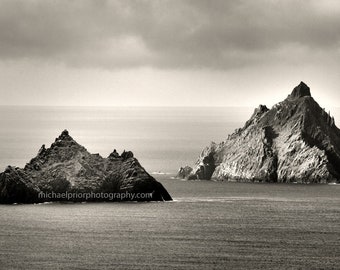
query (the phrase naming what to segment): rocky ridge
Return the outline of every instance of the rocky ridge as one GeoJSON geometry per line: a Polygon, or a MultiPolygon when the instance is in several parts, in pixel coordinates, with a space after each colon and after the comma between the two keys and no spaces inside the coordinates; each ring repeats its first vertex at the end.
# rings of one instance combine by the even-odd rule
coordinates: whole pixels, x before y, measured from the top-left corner
{"type": "Polygon", "coordinates": [[[242,128],[236,130],[224,141],[218,144],[213,142],[202,151],[193,168],[188,167],[180,168],[178,177],[190,179],[211,179],[223,181],[248,181],[318,183],[339,182],[340,176],[340,130],[336,127],[334,118],[317,104],[311,95],[310,89],[305,83],[301,82],[286,99],[269,109],[264,105],[260,105],[242,128]]]}
{"type": "MultiPolygon", "coordinates": [[[[115,149],[106,159],[97,154],[91,154],[82,146],[77,143],[69,134],[65,129],[61,134],[49,148],[41,147],[37,155],[23,168],[8,166],[5,171],[0,174],[0,203],[31,203],[47,201],[51,200],[45,197],[45,199],[38,196],[40,192],[47,193],[63,193],[67,192],[72,193],[126,193],[135,194],[134,200],[150,200],[155,201],[172,200],[172,198],[163,186],[147,173],[130,151],[124,151],[120,156],[115,149]],[[136,198],[137,193],[152,193],[152,198],[136,198]]],[[[131,197],[126,198],[121,197],[116,200],[131,200],[131,197]]],[[[101,201],[106,199],[101,198],[99,199],[90,199],[101,201]]]]}

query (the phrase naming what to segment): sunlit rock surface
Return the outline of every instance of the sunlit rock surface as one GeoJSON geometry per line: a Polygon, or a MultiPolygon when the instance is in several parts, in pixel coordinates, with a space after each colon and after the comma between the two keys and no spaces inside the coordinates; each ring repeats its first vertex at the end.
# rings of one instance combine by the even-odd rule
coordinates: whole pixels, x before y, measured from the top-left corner
{"type": "Polygon", "coordinates": [[[238,129],[224,141],[218,144],[212,143],[202,151],[192,170],[186,169],[187,173],[177,175],[181,178],[194,179],[209,179],[235,181],[295,182],[316,183],[339,182],[340,176],[340,131],[335,125],[334,118],[317,104],[311,95],[309,87],[302,81],[285,100],[275,105],[269,110],[264,104],[256,108],[252,116],[245,124],[243,128],[238,129]]]}

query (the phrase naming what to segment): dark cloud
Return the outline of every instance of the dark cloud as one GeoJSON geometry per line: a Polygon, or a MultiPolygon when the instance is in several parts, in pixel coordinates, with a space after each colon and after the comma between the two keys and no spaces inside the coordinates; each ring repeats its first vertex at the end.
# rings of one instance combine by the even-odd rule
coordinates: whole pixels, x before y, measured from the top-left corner
{"type": "Polygon", "coordinates": [[[276,1],[272,0],[248,1],[173,0],[165,1],[91,1],[83,0],[75,1],[21,0],[0,1],[0,56],[1,60],[36,59],[46,61],[55,61],[69,65],[84,67],[100,66],[106,68],[114,68],[144,66],[153,66],[165,68],[180,68],[204,67],[221,69],[271,61],[287,61],[287,58],[298,57],[314,57],[315,55],[326,54],[339,58],[340,36],[340,4],[336,1],[276,1]]]}

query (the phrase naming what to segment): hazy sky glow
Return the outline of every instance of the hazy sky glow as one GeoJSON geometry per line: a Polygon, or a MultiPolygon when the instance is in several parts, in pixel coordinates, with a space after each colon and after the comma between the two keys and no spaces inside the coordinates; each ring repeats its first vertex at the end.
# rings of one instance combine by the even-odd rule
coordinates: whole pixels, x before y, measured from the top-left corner
{"type": "Polygon", "coordinates": [[[141,106],[254,106],[262,102],[270,106],[286,97],[295,85],[303,79],[311,88],[312,94],[324,107],[338,107],[340,97],[340,1],[335,0],[317,1],[280,1],[266,0],[252,1],[171,0],[167,1],[95,1],[1,0],[0,5],[0,103],[4,105],[74,105],[141,106]]]}

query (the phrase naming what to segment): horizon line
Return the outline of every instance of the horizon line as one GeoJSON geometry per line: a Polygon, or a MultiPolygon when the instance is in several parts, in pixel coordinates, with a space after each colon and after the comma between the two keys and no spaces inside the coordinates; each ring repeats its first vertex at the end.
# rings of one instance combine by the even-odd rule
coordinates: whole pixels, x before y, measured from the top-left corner
{"type": "MultiPolygon", "coordinates": [[[[168,105],[164,106],[160,105],[110,105],[37,105],[15,104],[0,104],[0,107],[27,107],[25,108],[34,107],[39,107],[44,108],[49,107],[68,108],[72,107],[85,108],[256,108],[260,105],[264,105],[268,106],[265,104],[261,104],[261,103],[258,105],[248,105],[240,106],[236,105],[222,106],[218,105],[214,106],[202,105],[168,105]]],[[[328,108],[336,108],[336,109],[340,108],[340,106],[331,106],[328,108]]],[[[271,106],[268,107],[273,107],[275,104],[271,106]]]]}

